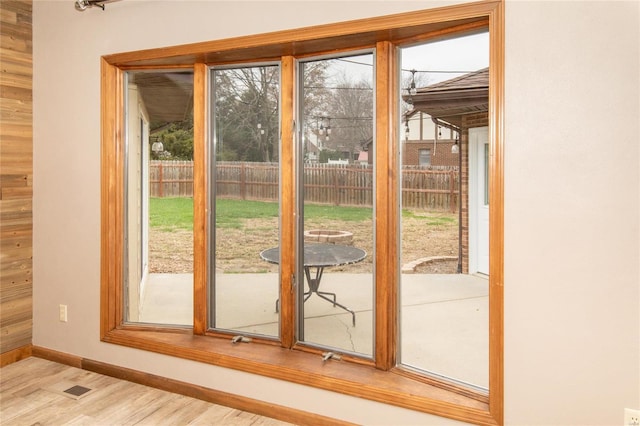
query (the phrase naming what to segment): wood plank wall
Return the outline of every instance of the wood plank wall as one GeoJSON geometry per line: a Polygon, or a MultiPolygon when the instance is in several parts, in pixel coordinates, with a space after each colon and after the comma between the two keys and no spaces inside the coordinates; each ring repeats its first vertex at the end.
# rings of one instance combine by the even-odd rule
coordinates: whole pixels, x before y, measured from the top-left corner
{"type": "Polygon", "coordinates": [[[33,176],[32,105],[32,0],[13,1],[1,0],[0,5],[0,353],[5,353],[32,343],[32,180],[33,176]]]}

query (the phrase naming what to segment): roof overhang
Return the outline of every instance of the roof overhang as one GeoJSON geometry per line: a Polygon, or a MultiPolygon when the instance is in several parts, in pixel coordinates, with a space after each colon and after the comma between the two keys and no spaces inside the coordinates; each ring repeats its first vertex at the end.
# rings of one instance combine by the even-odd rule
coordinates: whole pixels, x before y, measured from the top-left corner
{"type": "Polygon", "coordinates": [[[418,89],[414,96],[403,95],[404,100],[412,103],[413,108],[406,113],[407,118],[419,112],[424,112],[439,121],[443,121],[458,129],[462,127],[462,116],[470,114],[488,111],[488,67],[468,74],[418,89]]]}
{"type": "Polygon", "coordinates": [[[136,72],[132,74],[132,81],[137,87],[148,114],[150,122],[157,125],[173,122],[183,121],[187,119],[193,107],[193,72],[173,72],[161,71],[159,72],[136,72]]]}

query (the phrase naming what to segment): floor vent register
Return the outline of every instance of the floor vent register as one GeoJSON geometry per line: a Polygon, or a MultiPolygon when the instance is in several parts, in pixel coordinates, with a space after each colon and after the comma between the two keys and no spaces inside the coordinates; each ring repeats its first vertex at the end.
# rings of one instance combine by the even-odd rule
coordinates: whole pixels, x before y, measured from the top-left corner
{"type": "Polygon", "coordinates": [[[55,393],[77,400],[86,396],[96,390],[79,384],[75,384],[70,382],[60,382],[47,387],[44,390],[55,393]]]}

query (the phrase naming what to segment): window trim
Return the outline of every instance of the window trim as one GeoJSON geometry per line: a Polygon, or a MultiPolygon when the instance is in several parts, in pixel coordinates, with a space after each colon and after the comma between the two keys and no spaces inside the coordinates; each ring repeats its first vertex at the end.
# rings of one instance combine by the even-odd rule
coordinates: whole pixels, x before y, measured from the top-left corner
{"type": "MultiPolygon", "coordinates": [[[[252,36],[103,56],[101,63],[101,271],[100,332],[102,341],[170,355],[342,393],[454,419],[481,424],[503,424],[503,207],[504,3],[500,0],[474,3],[252,36]],[[315,350],[293,351],[286,347],[295,347],[292,327],[285,329],[284,324],[293,323],[294,303],[281,306],[281,346],[275,342],[252,345],[231,345],[227,340],[213,338],[206,332],[207,304],[206,291],[207,245],[206,196],[208,160],[206,141],[209,133],[208,76],[209,64],[280,60],[282,76],[282,162],[293,161],[293,103],[296,57],[327,51],[326,45],[341,51],[376,47],[376,133],[379,141],[376,162],[380,195],[376,200],[377,219],[376,304],[379,313],[376,322],[375,366],[363,361],[322,363],[315,350]],[[397,121],[397,74],[395,46],[440,37],[453,33],[482,29],[488,26],[490,35],[490,91],[489,95],[490,185],[490,247],[489,396],[395,367],[395,344],[398,332],[397,293],[379,283],[396,283],[398,243],[388,229],[394,229],[398,217],[395,168],[399,142],[395,125],[397,121]],[[194,68],[194,159],[194,199],[194,329],[123,324],[124,181],[123,168],[125,139],[122,88],[126,69],[169,68],[194,68]]],[[[295,206],[293,170],[282,175],[282,209],[287,212],[295,206]]],[[[292,248],[295,236],[293,218],[283,215],[281,246],[292,248]]],[[[281,270],[281,288],[287,292],[295,263],[294,259],[281,270]]]]}

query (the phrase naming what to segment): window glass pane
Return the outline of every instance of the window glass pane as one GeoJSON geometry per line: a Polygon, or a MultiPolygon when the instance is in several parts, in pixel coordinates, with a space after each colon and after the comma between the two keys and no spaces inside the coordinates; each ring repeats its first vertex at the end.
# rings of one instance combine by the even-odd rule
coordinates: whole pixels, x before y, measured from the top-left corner
{"type": "Polygon", "coordinates": [[[279,98],[280,74],[278,65],[262,65],[228,69],[216,69],[212,71],[213,91],[213,138],[214,143],[212,167],[213,191],[212,195],[213,229],[211,244],[213,270],[211,275],[210,327],[243,333],[277,337],[279,333],[279,316],[277,310],[279,291],[279,269],[277,264],[262,261],[260,252],[279,245],[279,98]]]}
{"type": "Polygon", "coordinates": [[[301,239],[304,252],[304,264],[298,266],[298,283],[304,282],[304,287],[298,286],[298,341],[371,357],[373,352],[373,254],[374,240],[373,217],[373,160],[374,156],[373,129],[373,53],[363,55],[304,62],[300,64],[300,112],[301,122],[299,139],[303,162],[299,167],[303,222],[301,239]]]}
{"type": "Polygon", "coordinates": [[[419,152],[419,165],[423,166],[427,166],[431,164],[431,153],[430,149],[420,149],[419,152]]]}
{"type": "Polygon", "coordinates": [[[405,133],[401,147],[401,214],[400,345],[400,363],[408,367],[482,388],[488,388],[488,207],[485,203],[487,159],[484,146],[488,143],[488,32],[401,48],[401,105],[402,121],[399,126],[405,133]],[[423,166],[421,154],[418,167],[412,162],[412,150],[430,148],[429,166],[423,166]]]}
{"type": "Polygon", "coordinates": [[[126,217],[125,320],[131,322],[192,326],[193,322],[193,115],[192,105],[193,72],[154,71],[150,72],[128,72],[126,90],[126,139],[127,143],[125,169],[126,217]]]}

